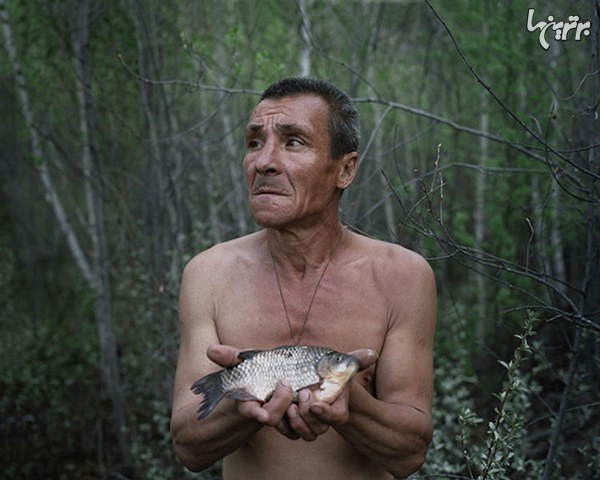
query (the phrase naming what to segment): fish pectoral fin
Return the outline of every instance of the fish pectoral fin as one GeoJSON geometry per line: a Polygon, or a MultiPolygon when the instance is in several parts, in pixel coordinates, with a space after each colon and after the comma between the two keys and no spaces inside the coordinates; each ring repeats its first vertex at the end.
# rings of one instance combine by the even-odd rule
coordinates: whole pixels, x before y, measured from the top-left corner
{"type": "Polygon", "coordinates": [[[332,403],[339,395],[343,389],[343,386],[338,383],[334,382],[324,379],[319,388],[314,394],[316,400],[321,401],[328,403],[332,403]]]}
{"type": "Polygon", "coordinates": [[[244,401],[255,401],[259,400],[253,395],[243,388],[237,388],[232,390],[226,394],[227,397],[232,399],[244,401]]]}
{"type": "Polygon", "coordinates": [[[326,379],[323,379],[320,384],[319,386],[320,390],[325,390],[333,384],[326,379]]]}

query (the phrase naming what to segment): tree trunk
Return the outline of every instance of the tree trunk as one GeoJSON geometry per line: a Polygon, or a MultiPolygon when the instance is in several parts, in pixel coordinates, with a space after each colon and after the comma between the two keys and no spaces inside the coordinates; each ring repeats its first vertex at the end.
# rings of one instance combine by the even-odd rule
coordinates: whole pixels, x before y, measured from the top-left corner
{"type": "Polygon", "coordinates": [[[89,18],[90,0],[82,0],[79,6],[78,17],[78,32],[72,36],[78,76],[77,87],[80,115],[80,130],[83,148],[82,157],[89,221],[88,226],[94,247],[96,300],[95,313],[100,338],[102,379],[111,399],[121,458],[125,471],[131,470],[125,433],[125,426],[115,341],[112,324],[108,264],[102,207],[100,192],[99,154],[95,133],[95,117],[92,103],[89,45],[89,18]]]}
{"type": "Polygon", "coordinates": [[[21,109],[29,131],[33,160],[37,168],[45,193],[45,199],[51,207],[60,229],[68,245],[70,251],[81,273],[88,284],[93,286],[95,279],[94,274],[84,254],[76,234],[69,222],[66,213],[54,187],[43,151],[42,144],[37,130],[36,130],[26,81],[22,71],[16,48],[14,44],[8,11],[5,9],[4,0],[0,0],[0,15],[3,26],[5,46],[12,64],[15,76],[17,87],[21,101],[21,109]]]}
{"type": "MultiPolygon", "coordinates": [[[[214,175],[210,159],[210,152],[208,147],[207,134],[208,126],[204,126],[202,130],[200,142],[200,159],[204,173],[204,184],[206,201],[208,204],[208,216],[209,234],[210,242],[216,244],[222,242],[222,237],[216,202],[216,197],[214,193],[212,181],[214,175]]],[[[207,109],[207,100],[205,92],[200,92],[200,99],[201,103],[200,110],[202,118],[206,118],[208,114],[207,109]]]]}
{"type": "Polygon", "coordinates": [[[302,47],[300,55],[299,70],[299,76],[309,76],[311,71],[311,54],[312,48],[310,38],[310,27],[311,29],[310,18],[306,6],[306,0],[298,0],[298,6],[300,13],[302,47]]]}
{"type": "MultiPolygon", "coordinates": [[[[485,207],[486,203],[485,194],[485,188],[486,176],[484,168],[489,154],[489,140],[485,135],[480,138],[480,151],[478,164],[479,168],[476,172],[475,177],[475,211],[474,215],[475,235],[475,247],[478,252],[484,252],[483,246],[485,233],[485,207]]],[[[476,275],[477,295],[477,310],[479,320],[477,326],[477,336],[480,341],[484,341],[487,327],[487,310],[486,279],[482,274],[476,275]]],[[[489,128],[489,115],[488,110],[489,102],[488,91],[482,90],[480,95],[480,104],[481,108],[480,121],[480,130],[487,135],[489,128]]],[[[489,25],[484,21],[482,28],[482,37],[486,39],[489,35],[489,25]]]]}
{"type": "MultiPolygon", "coordinates": [[[[241,167],[241,162],[237,162],[237,151],[236,144],[232,135],[234,123],[228,109],[224,108],[221,115],[222,127],[225,134],[223,141],[225,147],[222,154],[224,158],[217,160],[224,165],[228,165],[232,191],[232,195],[226,195],[226,199],[232,216],[237,226],[237,230],[236,235],[244,235],[248,233],[248,224],[246,216],[246,211],[244,193],[246,192],[243,171],[241,167]]],[[[223,42],[225,37],[224,10],[225,6],[224,2],[216,2],[217,14],[217,30],[219,33],[219,40],[217,46],[217,61],[219,65],[219,76],[217,82],[224,87],[225,77],[223,73],[227,71],[228,60],[223,42]]],[[[223,177],[223,184],[226,185],[226,179],[223,177]]]]}

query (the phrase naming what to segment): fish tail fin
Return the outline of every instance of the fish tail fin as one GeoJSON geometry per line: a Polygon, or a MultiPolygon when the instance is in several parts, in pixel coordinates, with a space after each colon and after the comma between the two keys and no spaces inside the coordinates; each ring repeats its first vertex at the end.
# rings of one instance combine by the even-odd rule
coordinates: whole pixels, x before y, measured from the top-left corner
{"type": "Polygon", "coordinates": [[[223,392],[222,384],[221,371],[219,371],[207,375],[194,383],[191,388],[195,394],[203,394],[203,399],[197,412],[199,415],[197,420],[201,420],[207,416],[225,396],[225,392],[223,392]]]}

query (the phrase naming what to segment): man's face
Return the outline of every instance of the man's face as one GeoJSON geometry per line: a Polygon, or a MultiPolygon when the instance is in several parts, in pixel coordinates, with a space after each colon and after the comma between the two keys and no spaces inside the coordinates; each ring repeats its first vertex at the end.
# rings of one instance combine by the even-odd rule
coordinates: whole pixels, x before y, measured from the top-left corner
{"type": "Polygon", "coordinates": [[[244,167],[249,193],[250,207],[254,218],[258,224],[264,227],[281,228],[292,225],[309,225],[321,221],[325,215],[336,213],[340,189],[347,186],[344,173],[347,156],[335,161],[331,159],[329,145],[330,139],[327,127],[329,112],[327,103],[316,95],[297,95],[276,100],[267,99],[260,102],[254,110],[245,133],[246,149],[244,167]]]}

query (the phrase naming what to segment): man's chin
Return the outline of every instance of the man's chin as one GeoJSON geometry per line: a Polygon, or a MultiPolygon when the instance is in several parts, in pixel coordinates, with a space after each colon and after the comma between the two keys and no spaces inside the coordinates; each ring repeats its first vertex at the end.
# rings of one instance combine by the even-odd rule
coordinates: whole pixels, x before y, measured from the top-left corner
{"type": "Polygon", "coordinates": [[[271,212],[262,210],[257,212],[252,211],[252,215],[256,223],[260,226],[264,228],[279,228],[283,227],[289,223],[289,219],[284,215],[280,212],[271,212]]]}
{"type": "Polygon", "coordinates": [[[284,227],[288,223],[280,220],[281,219],[269,218],[260,218],[254,217],[255,222],[261,227],[266,228],[275,228],[275,229],[284,227]]]}
{"type": "Polygon", "coordinates": [[[289,200],[286,198],[277,196],[265,196],[255,197],[250,199],[250,211],[256,223],[264,228],[275,228],[287,224],[290,220],[289,210],[284,203],[290,203],[281,200],[289,200]]]}

